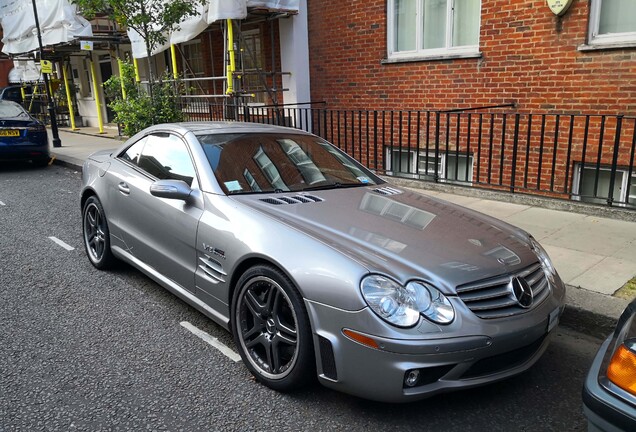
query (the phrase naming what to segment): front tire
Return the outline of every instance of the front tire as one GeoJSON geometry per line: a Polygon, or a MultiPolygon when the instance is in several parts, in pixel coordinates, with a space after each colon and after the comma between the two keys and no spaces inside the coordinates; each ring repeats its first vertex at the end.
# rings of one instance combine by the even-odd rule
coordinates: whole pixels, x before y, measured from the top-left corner
{"type": "Polygon", "coordinates": [[[287,277],[273,266],[260,265],[251,268],[241,276],[234,293],[232,305],[232,331],[236,345],[245,364],[258,381],[273,389],[284,392],[299,389],[315,378],[315,362],[313,350],[311,329],[302,297],[287,277]]]}
{"type": "Polygon", "coordinates": [[[105,270],[110,268],[115,264],[115,259],[111,252],[110,243],[110,237],[107,220],[101,203],[96,196],[91,196],[86,201],[84,205],[82,214],[84,243],[87,255],[92,265],[101,270],[105,270]]]}

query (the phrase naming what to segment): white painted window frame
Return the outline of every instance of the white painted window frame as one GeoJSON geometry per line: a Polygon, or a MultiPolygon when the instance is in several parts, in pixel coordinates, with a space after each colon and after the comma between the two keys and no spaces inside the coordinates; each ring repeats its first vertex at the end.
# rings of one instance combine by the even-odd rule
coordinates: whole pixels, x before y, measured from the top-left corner
{"type": "MultiPolygon", "coordinates": [[[[417,0],[417,8],[416,12],[417,16],[416,32],[415,36],[416,40],[416,49],[411,51],[394,51],[395,36],[394,32],[395,16],[395,0],[387,0],[387,54],[389,59],[398,60],[436,58],[453,57],[467,55],[473,56],[479,54],[479,44],[454,47],[452,46],[453,26],[453,8],[454,2],[459,0],[450,0],[447,2],[446,23],[446,48],[424,49],[421,48],[422,40],[422,29],[421,20],[423,15],[422,10],[423,4],[422,0],[417,0]]],[[[481,12],[480,15],[480,22],[478,28],[481,28],[481,12]]]]}
{"type": "Polygon", "coordinates": [[[629,32],[605,34],[599,34],[599,30],[602,0],[590,0],[590,9],[588,35],[588,44],[592,46],[616,46],[622,44],[632,44],[636,43],[636,32],[629,32]]]}

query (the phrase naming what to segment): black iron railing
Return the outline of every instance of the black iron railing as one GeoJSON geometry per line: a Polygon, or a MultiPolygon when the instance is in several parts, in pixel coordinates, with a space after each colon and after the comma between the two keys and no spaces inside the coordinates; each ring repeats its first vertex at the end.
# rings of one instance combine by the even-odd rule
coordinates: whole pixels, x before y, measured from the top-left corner
{"type": "Polygon", "coordinates": [[[198,99],[184,102],[184,111],[190,120],[234,120],[282,125],[311,132],[331,142],[371,169],[385,175],[531,194],[636,208],[636,174],[635,170],[636,116],[497,112],[340,110],[283,106],[275,107],[240,107],[198,99]]]}

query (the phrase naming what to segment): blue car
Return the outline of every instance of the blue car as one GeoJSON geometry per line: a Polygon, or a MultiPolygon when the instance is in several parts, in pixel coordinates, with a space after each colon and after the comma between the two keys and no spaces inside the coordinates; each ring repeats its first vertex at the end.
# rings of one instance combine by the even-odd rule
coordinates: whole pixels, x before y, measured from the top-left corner
{"type": "Polygon", "coordinates": [[[46,128],[42,123],[33,117],[21,106],[14,102],[4,100],[0,100],[0,162],[15,161],[30,161],[37,166],[44,166],[48,165],[50,158],[48,139],[46,128]]]}
{"type": "Polygon", "coordinates": [[[588,373],[583,390],[584,411],[588,421],[588,430],[596,432],[636,431],[636,299],[630,303],[618,321],[615,332],[607,338],[600,348],[588,373]]]}

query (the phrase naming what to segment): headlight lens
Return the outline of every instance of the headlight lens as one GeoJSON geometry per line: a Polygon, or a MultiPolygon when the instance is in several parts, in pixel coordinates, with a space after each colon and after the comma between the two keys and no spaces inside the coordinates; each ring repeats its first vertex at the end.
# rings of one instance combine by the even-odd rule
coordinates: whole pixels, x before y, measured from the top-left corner
{"type": "Polygon", "coordinates": [[[372,310],[384,320],[398,327],[411,327],[417,323],[421,314],[432,321],[441,324],[450,323],[454,318],[454,310],[448,299],[437,289],[423,282],[413,281],[404,286],[386,277],[379,275],[369,275],[362,280],[361,289],[364,299],[372,310]]]}
{"type": "Polygon", "coordinates": [[[416,304],[420,313],[433,322],[440,324],[447,324],[453,321],[454,317],[454,310],[450,302],[447,297],[434,287],[423,282],[417,281],[412,281],[407,284],[407,290],[416,293],[416,304]]]}
{"type": "Polygon", "coordinates": [[[554,276],[556,275],[556,271],[554,267],[550,258],[545,250],[534,238],[530,237],[531,246],[535,253],[539,259],[547,277],[549,278],[551,282],[554,282],[554,276]]]}

